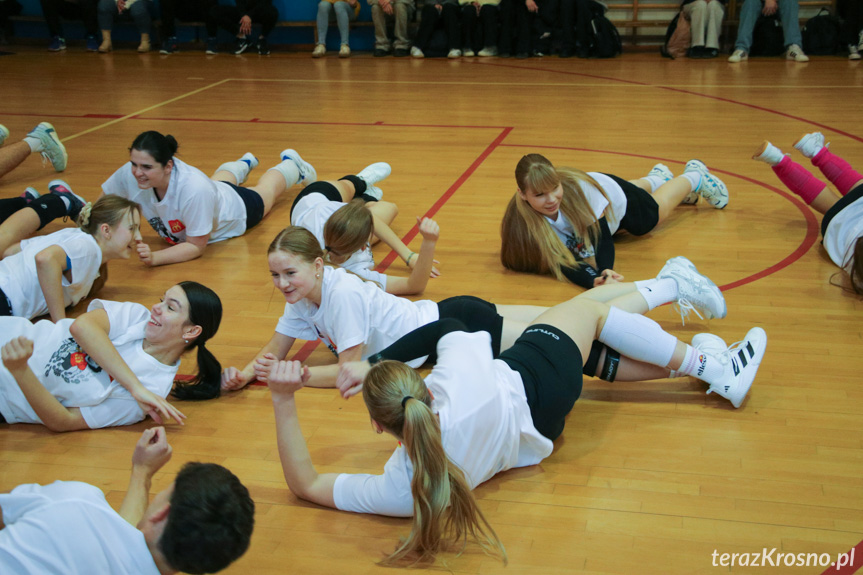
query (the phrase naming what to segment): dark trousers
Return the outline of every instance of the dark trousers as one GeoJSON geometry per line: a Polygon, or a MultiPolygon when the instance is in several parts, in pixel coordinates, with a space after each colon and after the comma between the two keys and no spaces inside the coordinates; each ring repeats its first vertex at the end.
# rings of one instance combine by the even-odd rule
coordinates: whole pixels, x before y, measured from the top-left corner
{"type": "Polygon", "coordinates": [[[538,7],[538,12],[532,12],[527,9],[526,3],[520,0],[515,0],[516,6],[516,21],[518,33],[516,53],[530,53],[534,51],[550,52],[551,44],[551,35],[559,10],[558,0],[535,0],[538,7]]]}
{"type": "Polygon", "coordinates": [[[574,51],[577,43],[581,50],[588,50],[591,42],[592,33],[591,28],[591,21],[595,16],[603,14],[604,10],[601,4],[588,0],[561,0],[561,20],[562,26],[561,51],[574,51]]]}
{"type": "Polygon", "coordinates": [[[498,39],[497,33],[499,10],[497,6],[483,4],[478,15],[475,5],[464,5],[462,9],[462,46],[466,49],[470,49],[476,52],[485,47],[496,47],[498,39]]]}
{"type": "Polygon", "coordinates": [[[278,19],[278,10],[273,6],[268,4],[257,6],[249,10],[248,14],[242,14],[236,6],[218,5],[214,6],[210,12],[211,16],[218,26],[226,30],[232,34],[237,35],[239,31],[239,21],[244,15],[248,15],[252,20],[253,24],[260,24],[262,27],[261,35],[266,38],[273,31],[278,19]]]}
{"type": "Polygon", "coordinates": [[[175,20],[190,22],[196,22],[201,21],[205,22],[208,37],[215,37],[217,33],[217,24],[211,10],[218,4],[218,0],[160,0],[160,13],[162,24],[162,39],[176,36],[175,20]]]}
{"type": "Polygon", "coordinates": [[[447,50],[451,50],[459,47],[458,44],[460,40],[459,25],[459,6],[452,4],[444,4],[439,13],[434,4],[426,4],[423,8],[421,15],[421,20],[416,39],[416,45],[422,50],[427,48],[435,28],[439,25],[443,26],[447,37],[447,50]]]}
{"type": "MultiPolygon", "coordinates": [[[[12,16],[16,16],[21,13],[23,6],[16,0],[8,0],[4,1],[0,1],[0,28],[0,36],[3,36],[7,32],[6,27],[9,23],[8,19],[12,16]]],[[[12,31],[7,30],[11,35],[12,31]]]]}
{"type": "Polygon", "coordinates": [[[840,35],[840,40],[843,46],[849,44],[858,44],[859,40],[859,35],[863,27],[863,1],[859,0],[839,0],[838,7],[838,12],[843,20],[840,35]]]}
{"type": "Polygon", "coordinates": [[[97,0],[81,0],[76,3],[69,2],[65,0],[40,0],[41,7],[51,36],[63,36],[61,18],[69,20],[82,20],[84,25],[87,35],[99,35],[99,28],[97,18],[97,0]]]}

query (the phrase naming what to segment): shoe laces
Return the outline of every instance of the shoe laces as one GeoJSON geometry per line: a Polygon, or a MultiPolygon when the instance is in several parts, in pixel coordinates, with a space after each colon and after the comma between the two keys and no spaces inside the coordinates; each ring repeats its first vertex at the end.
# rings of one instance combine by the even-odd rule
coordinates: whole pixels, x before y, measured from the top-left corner
{"type": "Polygon", "coordinates": [[[690,313],[693,312],[697,315],[699,319],[704,320],[704,318],[695,306],[687,298],[679,298],[672,306],[675,311],[680,314],[683,325],[685,326],[685,322],[690,313]]]}

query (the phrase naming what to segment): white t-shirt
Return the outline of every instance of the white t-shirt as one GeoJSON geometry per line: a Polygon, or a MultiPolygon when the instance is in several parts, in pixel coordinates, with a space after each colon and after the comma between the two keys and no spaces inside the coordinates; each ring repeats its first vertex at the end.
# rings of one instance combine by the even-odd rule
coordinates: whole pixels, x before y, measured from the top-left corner
{"type": "Polygon", "coordinates": [[[165,196],[159,202],[153,189],[140,189],[131,171],[131,161],[118,169],[102,186],[103,193],[119,195],[140,204],[143,216],[158,234],[172,245],[186,241],[187,236],[202,236],[210,234],[208,244],[242,235],[245,231],[247,213],[242,199],[230,185],[212,180],[196,168],[187,164],[175,157],[169,185],[165,196]]]}
{"type": "Polygon", "coordinates": [[[95,279],[99,277],[99,268],[101,264],[102,252],[96,240],[90,235],[77,228],[68,228],[46,235],[20,241],[21,251],[0,261],[0,287],[9,299],[12,306],[12,312],[16,316],[30,319],[48,313],[48,307],[38,279],[35,258],[38,253],[51,246],[59,246],[66,253],[71,265],[71,282],[63,273],[61,283],[65,308],[76,304],[88,294],[95,279]]]}
{"type": "Polygon", "coordinates": [[[124,574],[158,575],[159,571],[148,548],[143,533],[126,521],[110,507],[100,489],[86,483],[57,481],[45,486],[34,484],[20,485],[7,494],[0,494],[0,505],[6,527],[0,531],[0,573],[11,575],[61,573],[65,575],[124,574]]]}
{"type": "MultiPolygon", "coordinates": [[[[536,464],[552,453],[553,443],[538,432],[533,425],[521,377],[504,362],[492,359],[491,338],[487,332],[451,332],[440,339],[437,346],[438,361],[425,381],[434,398],[431,409],[439,415],[443,446],[448,458],[462,469],[471,489],[504,470],[536,464]]],[[[405,448],[400,444],[386,464],[382,475],[358,474],[340,474],[336,479],[333,492],[335,506],[341,510],[395,516],[410,516],[414,513],[411,486],[413,467],[405,448]]]]}
{"type": "MultiPolygon", "coordinates": [[[[326,249],[324,234],[325,224],[335,211],[347,205],[346,203],[328,200],[324,195],[317,193],[311,193],[299,200],[295,206],[291,215],[291,225],[303,227],[314,234],[322,249],[326,249]]],[[[374,271],[375,264],[370,244],[366,243],[365,248],[355,252],[343,263],[338,265],[366,279],[378,283],[382,289],[386,289],[387,275],[374,271]]]]}
{"type": "Polygon", "coordinates": [[[335,353],[364,343],[363,359],[382,350],[410,331],[439,319],[438,303],[428,300],[414,302],[385,292],[372,283],[366,282],[342,269],[325,266],[322,283],[322,302],[320,307],[306,300],[293,304],[286,304],[283,316],[279,319],[276,332],[289,337],[307,340],[320,340],[335,353]]]}
{"type": "MultiPolygon", "coordinates": [[[[69,330],[74,320],[68,317],[55,324],[45,319],[34,324],[24,318],[0,317],[0,346],[19,335],[35,341],[34,352],[28,364],[43,386],[66,407],[78,407],[89,428],[128,425],[143,420],[146,416],[131,395],[77,345],[69,330]]],[[[95,300],[89,304],[88,311],[101,308],[107,312],[110,324],[109,337],[121,356],[146,389],[161,397],[168,397],[180,363],[170,366],[161,363],[143,350],[144,330],[151,314],[145,306],[136,303],[95,300]]],[[[0,366],[0,412],[8,423],[43,423],[28,402],[11,374],[4,366],[0,366]]]]}
{"type": "MultiPolygon", "coordinates": [[[[830,221],[823,238],[823,244],[832,261],[841,268],[849,259],[854,249],[854,245],[858,238],[863,236],[863,198],[860,198],[844,208],[830,221]]],[[[845,269],[850,272],[850,265],[845,269]]]]}

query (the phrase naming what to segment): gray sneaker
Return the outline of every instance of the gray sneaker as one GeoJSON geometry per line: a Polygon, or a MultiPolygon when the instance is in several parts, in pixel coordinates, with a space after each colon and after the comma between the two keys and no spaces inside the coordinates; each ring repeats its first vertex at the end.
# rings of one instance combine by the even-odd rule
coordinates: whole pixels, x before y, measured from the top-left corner
{"type": "Polygon", "coordinates": [[[28,135],[28,137],[39,139],[42,145],[42,149],[41,153],[44,159],[49,161],[57,172],[64,171],[67,165],[68,159],[68,155],[64,146],[61,142],[52,124],[46,122],[42,122],[35,127],[28,135]]]}

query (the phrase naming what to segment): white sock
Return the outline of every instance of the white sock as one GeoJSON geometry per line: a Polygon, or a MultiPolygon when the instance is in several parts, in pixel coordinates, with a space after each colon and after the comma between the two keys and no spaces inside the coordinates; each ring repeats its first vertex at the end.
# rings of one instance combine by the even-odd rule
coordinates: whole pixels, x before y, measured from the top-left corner
{"type": "Polygon", "coordinates": [[[659,306],[676,301],[678,297],[678,286],[676,281],[671,278],[662,278],[635,282],[637,290],[647,303],[649,311],[659,306]]]}
{"type": "Polygon", "coordinates": [[[784,155],[781,150],[769,142],[765,142],[764,150],[757,156],[753,156],[753,159],[762,161],[771,166],[773,166],[781,162],[784,157],[784,155]]]}
{"type": "Polygon", "coordinates": [[[279,171],[285,179],[287,187],[291,187],[300,181],[300,175],[299,170],[295,162],[290,159],[288,159],[269,169],[279,171]]]}
{"type": "Polygon", "coordinates": [[[235,177],[238,185],[240,185],[244,183],[248,177],[251,168],[249,162],[242,160],[236,160],[238,161],[229,162],[222,164],[216,171],[228,171],[235,177]]]}
{"type": "Polygon", "coordinates": [[[675,371],[679,374],[690,375],[711,384],[717,382],[725,373],[726,367],[715,357],[701,350],[696,349],[687,344],[686,347],[686,354],[681,366],[675,371]]]}
{"type": "Polygon", "coordinates": [[[698,191],[701,185],[702,177],[701,173],[697,171],[689,171],[684,173],[680,176],[687,178],[690,182],[692,187],[691,189],[693,192],[698,191]]]}
{"type": "Polygon", "coordinates": [[[27,142],[31,149],[32,153],[42,152],[44,148],[42,143],[40,139],[38,138],[28,136],[24,138],[23,137],[23,141],[27,142]]]}
{"type": "Polygon", "coordinates": [[[609,311],[605,324],[599,336],[599,341],[616,350],[623,355],[636,360],[663,367],[667,366],[671,360],[677,344],[677,338],[667,333],[654,321],[646,317],[628,312],[612,307],[609,311]]]}
{"type": "Polygon", "coordinates": [[[651,194],[655,193],[657,189],[668,181],[664,178],[660,176],[654,175],[647,175],[642,178],[646,180],[650,183],[651,188],[650,192],[651,194]]]}

